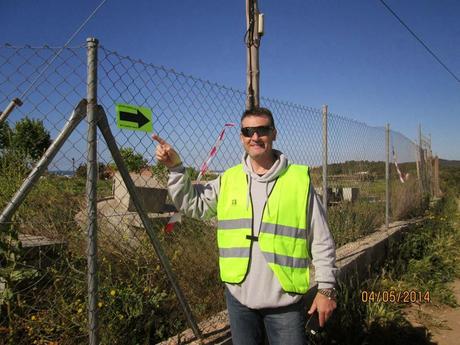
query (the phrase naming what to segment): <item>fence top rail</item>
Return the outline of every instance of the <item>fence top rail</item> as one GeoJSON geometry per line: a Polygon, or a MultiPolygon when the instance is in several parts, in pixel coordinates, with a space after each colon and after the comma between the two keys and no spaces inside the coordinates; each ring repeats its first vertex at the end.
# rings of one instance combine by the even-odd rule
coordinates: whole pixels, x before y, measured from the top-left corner
{"type": "Polygon", "coordinates": [[[19,45],[13,44],[6,42],[4,43],[0,43],[0,48],[21,49],[47,49],[58,50],[63,48],[66,49],[70,50],[75,49],[81,49],[86,48],[86,43],[79,44],[79,45],[63,47],[64,46],[55,46],[51,45],[51,46],[46,44],[39,46],[35,46],[27,44],[19,45]]]}

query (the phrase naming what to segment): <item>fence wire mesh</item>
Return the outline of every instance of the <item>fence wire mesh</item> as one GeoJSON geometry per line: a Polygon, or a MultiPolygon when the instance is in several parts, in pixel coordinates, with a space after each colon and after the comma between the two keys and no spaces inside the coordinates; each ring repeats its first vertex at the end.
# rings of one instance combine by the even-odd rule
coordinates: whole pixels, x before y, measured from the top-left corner
{"type": "Polygon", "coordinates": [[[328,118],[329,131],[328,135],[329,141],[328,178],[329,194],[328,199],[331,206],[328,212],[328,219],[336,241],[340,245],[358,238],[384,223],[385,209],[385,129],[381,127],[371,127],[365,124],[347,119],[337,115],[331,114],[328,118]]]}
{"type": "MultiPolygon", "coordinates": [[[[179,153],[193,181],[225,123],[238,122],[245,107],[244,92],[118,54],[100,46],[98,72],[98,103],[102,106],[145,209],[154,223],[156,232],[195,316],[200,320],[225,308],[217,264],[215,220],[201,221],[186,218],[169,234],[163,228],[175,209],[166,193],[167,170],[154,160],[154,144],[149,133],[119,129],[116,123],[115,105],[120,103],[146,107],[153,110],[153,131],[171,143],[179,153]]],[[[2,233],[0,290],[2,307],[0,336],[17,344],[45,343],[80,344],[86,342],[88,331],[87,319],[86,242],[87,219],[85,190],[87,122],[74,131],[8,226],[2,233]]],[[[98,133],[98,242],[99,278],[98,307],[101,344],[153,343],[176,333],[186,326],[185,318],[173,293],[104,140],[98,133]]],[[[286,153],[291,162],[310,165],[313,184],[318,192],[329,194],[329,221],[338,246],[364,235],[385,223],[385,128],[373,127],[332,114],[328,114],[328,190],[324,191],[322,184],[322,110],[262,97],[261,104],[274,112],[278,133],[276,148],[286,153]]],[[[1,162],[0,207],[5,207],[45,148],[56,138],[79,101],[86,96],[86,47],[65,49],[29,95],[0,128],[1,162]]],[[[391,137],[391,203],[391,219],[395,220],[416,215],[423,191],[420,186],[429,187],[430,139],[422,138],[420,147],[400,133],[392,132],[391,137]],[[404,180],[403,184],[395,167],[396,160],[404,180]]],[[[57,52],[59,48],[0,45],[0,106],[4,107],[27,88],[46,62],[57,52]]],[[[209,180],[241,160],[242,150],[237,129],[229,128],[217,155],[204,179],[209,180]]]]}
{"type": "Polygon", "coordinates": [[[422,192],[419,185],[417,175],[417,164],[418,148],[416,144],[400,133],[391,130],[390,137],[390,159],[391,163],[390,176],[390,220],[394,221],[409,218],[419,214],[424,206],[423,201],[422,192]]]}

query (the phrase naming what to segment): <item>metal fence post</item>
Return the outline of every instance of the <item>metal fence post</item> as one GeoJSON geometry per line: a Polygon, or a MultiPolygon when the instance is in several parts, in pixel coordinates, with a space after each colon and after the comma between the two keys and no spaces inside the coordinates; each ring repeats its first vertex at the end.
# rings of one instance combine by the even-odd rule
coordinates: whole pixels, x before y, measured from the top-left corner
{"type": "Polygon", "coordinates": [[[423,195],[425,191],[424,188],[424,181],[425,177],[424,164],[424,155],[422,141],[422,135],[421,124],[419,124],[418,129],[419,150],[420,179],[420,186],[421,192],[423,195]]]}
{"type": "Polygon", "coordinates": [[[420,149],[419,145],[415,144],[414,147],[414,153],[416,165],[416,169],[417,177],[418,182],[420,191],[421,191],[420,181],[421,181],[420,161],[420,149]]]}
{"type": "Polygon", "coordinates": [[[439,182],[439,157],[435,155],[433,164],[434,174],[434,195],[435,197],[439,197],[440,193],[439,182]]]}
{"type": "Polygon", "coordinates": [[[44,173],[51,162],[73,131],[86,115],[87,101],[82,99],[72,113],[68,121],[63,129],[31,171],[21,186],[2,212],[0,216],[0,231],[10,222],[12,217],[23,202],[31,190],[36,184],[39,179],[44,173]]]}
{"type": "Polygon", "coordinates": [[[322,140],[323,162],[323,187],[322,185],[323,193],[323,205],[326,216],[327,216],[327,205],[328,201],[327,194],[327,175],[328,153],[328,135],[327,122],[328,106],[323,104],[322,113],[322,140]]]}
{"type": "Polygon", "coordinates": [[[87,212],[88,218],[88,248],[87,252],[88,270],[88,319],[89,345],[98,345],[99,341],[98,332],[98,315],[97,308],[98,296],[97,261],[97,181],[98,177],[97,166],[97,63],[98,40],[94,38],[87,38],[87,99],[88,139],[87,170],[87,183],[86,187],[88,206],[87,212]]]}
{"type": "Polygon", "coordinates": [[[203,338],[200,330],[184,295],[181,290],[178,284],[169,262],[153,229],[153,226],[149,218],[142,205],[134,184],[126,167],[109,126],[106,115],[102,107],[99,105],[98,116],[98,126],[104,138],[129,193],[133,199],[133,203],[146,230],[151,242],[163,268],[185,313],[187,320],[195,335],[199,339],[203,338]]]}
{"type": "Polygon", "coordinates": [[[428,174],[429,190],[432,198],[434,195],[434,189],[433,170],[433,160],[432,145],[431,132],[429,135],[429,149],[427,150],[428,154],[427,166],[428,168],[428,174]]]}
{"type": "Polygon", "coordinates": [[[386,197],[385,208],[385,225],[388,230],[389,227],[389,212],[390,204],[389,175],[390,171],[389,171],[390,149],[390,127],[389,123],[387,123],[386,128],[386,157],[385,170],[386,194],[385,192],[386,197]]]}
{"type": "Polygon", "coordinates": [[[14,109],[17,106],[22,106],[23,103],[22,102],[19,98],[14,98],[9,104],[6,109],[2,112],[0,112],[0,125],[3,123],[14,109]]]}

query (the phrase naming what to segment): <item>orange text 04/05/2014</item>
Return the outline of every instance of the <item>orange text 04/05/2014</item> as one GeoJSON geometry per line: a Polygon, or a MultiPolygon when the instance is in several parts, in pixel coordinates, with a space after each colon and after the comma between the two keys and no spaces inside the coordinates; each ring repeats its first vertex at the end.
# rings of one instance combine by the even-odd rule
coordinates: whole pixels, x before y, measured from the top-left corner
{"type": "Polygon", "coordinates": [[[386,303],[431,303],[430,291],[404,290],[390,290],[374,291],[362,290],[360,296],[361,294],[361,301],[364,303],[377,303],[381,302],[386,303]]]}

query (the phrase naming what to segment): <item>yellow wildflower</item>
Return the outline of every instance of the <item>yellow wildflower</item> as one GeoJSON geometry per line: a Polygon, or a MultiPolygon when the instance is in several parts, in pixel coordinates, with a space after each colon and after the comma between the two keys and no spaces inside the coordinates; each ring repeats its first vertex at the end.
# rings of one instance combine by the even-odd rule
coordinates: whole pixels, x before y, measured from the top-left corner
{"type": "Polygon", "coordinates": [[[116,291],[115,290],[111,290],[110,293],[111,296],[115,296],[116,295],[116,291]]]}

